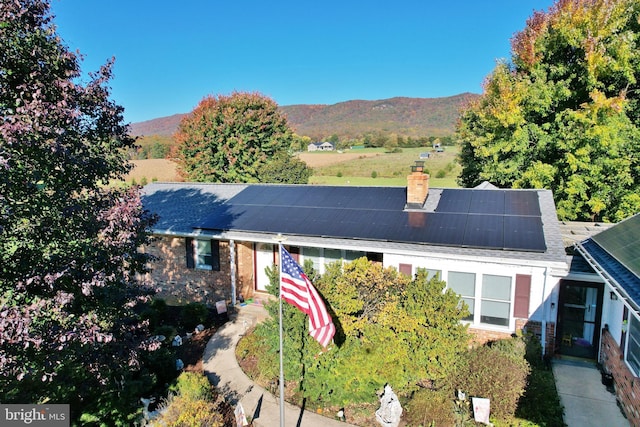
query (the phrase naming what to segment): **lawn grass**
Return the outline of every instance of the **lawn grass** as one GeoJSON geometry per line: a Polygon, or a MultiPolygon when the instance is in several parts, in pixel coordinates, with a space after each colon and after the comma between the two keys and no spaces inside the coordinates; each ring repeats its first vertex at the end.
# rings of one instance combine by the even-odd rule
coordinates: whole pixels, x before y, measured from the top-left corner
{"type": "Polygon", "coordinates": [[[406,186],[406,178],[411,172],[411,166],[419,159],[420,153],[430,152],[430,158],[422,160],[424,164],[425,172],[430,174],[430,186],[444,188],[458,187],[456,180],[460,172],[461,168],[457,161],[458,149],[454,147],[447,147],[443,153],[437,153],[430,148],[420,147],[418,148],[403,148],[399,153],[388,153],[382,148],[374,149],[352,150],[347,152],[352,156],[357,153],[362,153],[362,155],[345,161],[340,161],[342,154],[337,152],[331,153],[320,153],[322,161],[320,166],[314,166],[312,157],[309,162],[314,172],[310,180],[310,184],[377,186],[406,186]],[[327,165],[328,156],[334,156],[336,161],[327,165]]]}

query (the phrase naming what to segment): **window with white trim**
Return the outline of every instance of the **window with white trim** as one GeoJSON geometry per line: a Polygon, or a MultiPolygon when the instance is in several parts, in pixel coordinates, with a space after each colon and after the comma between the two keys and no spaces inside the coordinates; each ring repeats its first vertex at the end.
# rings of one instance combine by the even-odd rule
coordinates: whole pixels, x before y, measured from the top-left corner
{"type": "Polygon", "coordinates": [[[206,270],[220,271],[219,246],[219,240],[204,239],[186,238],[186,259],[188,268],[192,268],[206,270]]]}
{"type": "Polygon", "coordinates": [[[626,358],[629,365],[636,376],[640,376],[640,321],[632,314],[629,315],[627,338],[628,336],[628,344],[626,358]]]}
{"type": "Polygon", "coordinates": [[[475,300],[475,273],[458,272],[450,271],[448,274],[447,286],[461,296],[461,300],[467,304],[470,315],[462,319],[463,320],[474,322],[475,300]]]}
{"type": "Polygon", "coordinates": [[[480,323],[509,327],[511,306],[511,277],[484,274],[482,280],[480,318],[480,323]]]}
{"type": "Polygon", "coordinates": [[[196,239],[194,242],[194,253],[195,267],[199,269],[212,270],[212,255],[211,240],[202,240],[196,239]]]}

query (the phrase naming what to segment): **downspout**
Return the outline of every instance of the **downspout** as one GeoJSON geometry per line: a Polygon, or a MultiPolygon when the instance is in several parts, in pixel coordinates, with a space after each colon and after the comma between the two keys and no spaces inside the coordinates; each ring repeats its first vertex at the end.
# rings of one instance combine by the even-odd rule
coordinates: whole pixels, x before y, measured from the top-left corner
{"type": "Polygon", "coordinates": [[[546,354],[546,338],[547,316],[547,302],[546,291],[549,271],[549,267],[546,267],[545,269],[543,287],[543,309],[541,327],[542,356],[544,358],[546,354]]]}
{"type": "Polygon", "coordinates": [[[235,245],[235,241],[231,238],[229,242],[230,252],[230,265],[231,287],[231,303],[232,307],[236,307],[236,266],[235,245]]]}

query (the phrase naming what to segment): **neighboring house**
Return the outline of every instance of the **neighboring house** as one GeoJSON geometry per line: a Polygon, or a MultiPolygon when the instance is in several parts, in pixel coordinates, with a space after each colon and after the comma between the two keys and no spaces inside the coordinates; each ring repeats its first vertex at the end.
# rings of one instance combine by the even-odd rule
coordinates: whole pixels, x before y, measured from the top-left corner
{"type": "Polygon", "coordinates": [[[329,142],[317,142],[313,143],[308,144],[308,151],[330,151],[334,150],[334,145],[329,142]]]}
{"type": "Polygon", "coordinates": [[[569,269],[551,192],[546,190],[464,189],[429,189],[428,177],[419,166],[414,166],[406,187],[341,187],[296,185],[153,183],[144,187],[143,201],[145,208],[159,215],[160,220],[153,230],[158,240],[146,249],[161,259],[147,279],[162,291],[161,295],[180,300],[199,300],[212,304],[221,298],[235,304],[237,296],[258,298],[265,293],[269,280],[264,269],[276,263],[278,236],[300,263],[310,259],[318,271],[323,272],[326,263],[340,260],[349,261],[363,256],[408,275],[414,275],[417,268],[426,268],[430,275],[438,275],[469,305],[471,314],[465,320],[480,341],[504,337],[526,327],[542,338],[547,355],[554,351],[559,286],[569,269]]]}
{"type": "Polygon", "coordinates": [[[593,278],[591,283],[567,280],[560,285],[558,329],[560,353],[595,358],[601,363],[605,372],[612,375],[617,397],[623,408],[631,425],[640,425],[640,213],[629,218],[576,244],[576,251],[582,262],[586,261],[590,269],[589,273],[593,278]]]}

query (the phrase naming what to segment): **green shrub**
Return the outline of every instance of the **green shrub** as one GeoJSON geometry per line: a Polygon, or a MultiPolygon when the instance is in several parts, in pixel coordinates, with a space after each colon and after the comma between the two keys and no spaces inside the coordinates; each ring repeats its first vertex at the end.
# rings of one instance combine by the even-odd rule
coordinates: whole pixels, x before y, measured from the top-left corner
{"type": "Polygon", "coordinates": [[[511,420],[517,408],[518,401],[523,394],[527,384],[527,379],[530,369],[527,361],[505,353],[503,349],[512,344],[499,344],[493,343],[494,348],[487,346],[483,346],[470,350],[465,358],[461,359],[461,365],[458,371],[456,380],[457,386],[470,397],[490,398],[491,402],[491,415],[499,420],[511,420]]]}
{"type": "Polygon", "coordinates": [[[144,186],[148,184],[148,181],[146,177],[142,177],[140,183],[141,186],[144,186]]]}
{"type": "Polygon", "coordinates": [[[437,391],[426,389],[421,389],[414,393],[411,399],[406,406],[403,419],[411,426],[431,426],[438,427],[440,426],[447,427],[455,425],[455,419],[453,409],[453,397],[447,391],[437,391]]]}
{"type": "Polygon", "coordinates": [[[343,175],[344,174],[340,171],[338,171],[336,176],[339,178],[341,178],[343,175]]]}
{"type": "Polygon", "coordinates": [[[446,176],[446,171],[444,170],[438,170],[438,172],[436,174],[436,178],[445,178],[446,176]]]}
{"type": "Polygon", "coordinates": [[[222,427],[224,424],[224,418],[219,412],[219,405],[217,402],[203,399],[192,399],[181,396],[172,396],[165,402],[163,413],[150,424],[152,426],[175,427],[222,427]]]}
{"type": "Polygon", "coordinates": [[[372,171],[371,174],[371,178],[375,178],[373,179],[377,178],[378,174],[377,171],[372,171]]]}
{"type": "Polygon", "coordinates": [[[192,372],[183,372],[178,377],[174,385],[171,386],[169,390],[174,393],[191,400],[196,400],[201,399],[208,400],[213,398],[213,394],[212,387],[207,377],[203,374],[192,372]]]}
{"type": "Polygon", "coordinates": [[[209,310],[204,304],[200,303],[189,303],[182,308],[181,316],[182,320],[182,324],[188,329],[193,329],[199,324],[205,323],[209,315],[209,310]]]}
{"type": "Polygon", "coordinates": [[[510,339],[502,339],[488,343],[488,346],[494,350],[499,352],[505,356],[511,358],[518,363],[525,360],[526,352],[527,347],[524,339],[520,336],[517,336],[510,339]]]}

